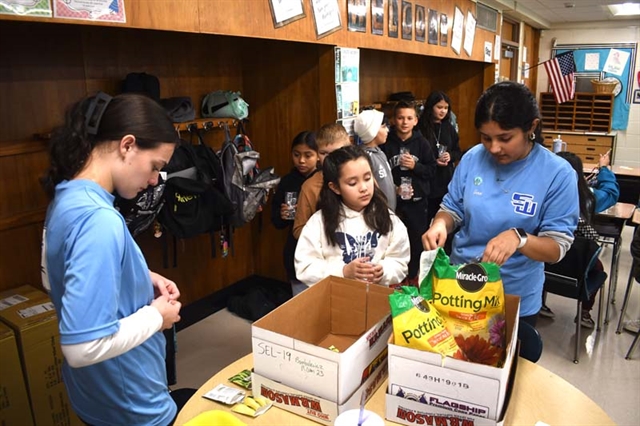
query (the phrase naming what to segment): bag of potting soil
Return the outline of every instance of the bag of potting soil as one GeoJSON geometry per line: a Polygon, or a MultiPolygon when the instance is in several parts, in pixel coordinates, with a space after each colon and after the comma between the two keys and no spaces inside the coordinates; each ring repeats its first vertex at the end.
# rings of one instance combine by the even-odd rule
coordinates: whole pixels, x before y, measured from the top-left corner
{"type": "Polygon", "coordinates": [[[503,284],[497,264],[488,262],[451,265],[448,257],[441,247],[436,251],[422,252],[420,268],[420,294],[424,297],[432,297],[435,309],[442,315],[447,329],[454,337],[457,344],[468,361],[500,367],[504,361],[506,341],[505,301],[503,284]]]}

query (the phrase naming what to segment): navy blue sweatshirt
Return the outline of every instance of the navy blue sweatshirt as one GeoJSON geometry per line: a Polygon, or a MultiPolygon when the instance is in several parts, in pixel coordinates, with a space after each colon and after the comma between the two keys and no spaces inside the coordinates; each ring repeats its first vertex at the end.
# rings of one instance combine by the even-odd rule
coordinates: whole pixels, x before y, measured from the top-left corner
{"type": "Polygon", "coordinates": [[[418,130],[414,129],[411,136],[407,140],[403,141],[398,137],[394,127],[392,127],[389,132],[386,143],[379,147],[385,152],[392,170],[393,179],[396,186],[400,186],[401,181],[401,177],[411,177],[414,191],[413,199],[428,197],[431,191],[431,182],[434,178],[436,171],[436,165],[434,152],[428,142],[418,130]],[[401,170],[399,163],[400,156],[399,155],[401,147],[408,148],[416,163],[414,170],[401,170]]]}

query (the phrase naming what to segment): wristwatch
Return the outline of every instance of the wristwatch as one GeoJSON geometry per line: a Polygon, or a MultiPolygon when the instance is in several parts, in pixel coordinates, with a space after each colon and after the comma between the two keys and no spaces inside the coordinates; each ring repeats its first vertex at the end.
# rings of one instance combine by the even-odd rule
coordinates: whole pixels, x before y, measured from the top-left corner
{"type": "Polygon", "coordinates": [[[516,234],[517,235],[519,239],[519,243],[517,247],[517,249],[521,249],[526,244],[528,236],[527,235],[526,231],[522,228],[517,228],[513,227],[515,228],[511,228],[516,234]]]}

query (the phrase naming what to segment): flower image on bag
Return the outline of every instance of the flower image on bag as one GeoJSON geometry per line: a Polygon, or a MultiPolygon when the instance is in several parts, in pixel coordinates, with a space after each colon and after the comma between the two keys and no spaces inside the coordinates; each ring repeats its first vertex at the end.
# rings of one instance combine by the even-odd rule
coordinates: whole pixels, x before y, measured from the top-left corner
{"type": "Polygon", "coordinates": [[[451,265],[448,257],[442,248],[438,248],[434,256],[434,252],[423,252],[421,258],[420,293],[424,298],[433,297],[433,305],[444,319],[446,327],[454,337],[464,356],[467,361],[500,367],[504,361],[506,341],[505,299],[503,285],[497,263],[471,263],[460,265],[451,265]],[[428,271],[421,269],[429,267],[428,271]]]}

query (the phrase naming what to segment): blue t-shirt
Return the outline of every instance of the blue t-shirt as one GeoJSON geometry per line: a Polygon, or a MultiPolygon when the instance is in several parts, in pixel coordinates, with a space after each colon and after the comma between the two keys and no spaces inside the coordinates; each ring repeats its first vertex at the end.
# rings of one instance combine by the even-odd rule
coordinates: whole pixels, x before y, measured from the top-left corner
{"type": "MultiPolygon", "coordinates": [[[[147,264],[141,251],[127,229],[124,219],[113,207],[114,197],[97,184],[88,180],[71,180],[57,185],[54,199],[48,209],[45,224],[43,253],[46,278],[50,286],[50,295],[58,313],[61,343],[68,345],[82,343],[109,336],[119,331],[119,321],[152,302],[154,294],[147,264]]],[[[117,424],[136,425],[167,425],[176,414],[176,406],[168,392],[165,361],[166,341],[162,333],[158,332],[138,346],[121,355],[93,365],[73,369],[64,361],[62,368],[64,381],[74,410],[85,421],[97,426],[117,424]]]]}
{"type": "MultiPolygon", "coordinates": [[[[499,165],[481,144],[475,146],[463,156],[450,184],[448,193],[443,200],[444,207],[458,215],[462,220],[461,228],[454,237],[451,261],[455,264],[470,262],[482,254],[488,241],[504,231],[514,227],[522,228],[529,234],[538,235],[542,232],[555,232],[572,236],[578,222],[579,208],[576,174],[568,162],[536,143],[527,158],[505,165],[499,165]]],[[[544,282],[544,263],[529,258],[516,251],[500,269],[501,275],[506,293],[521,296],[520,316],[536,315],[541,306],[541,295],[544,282]]]]}

